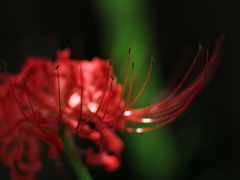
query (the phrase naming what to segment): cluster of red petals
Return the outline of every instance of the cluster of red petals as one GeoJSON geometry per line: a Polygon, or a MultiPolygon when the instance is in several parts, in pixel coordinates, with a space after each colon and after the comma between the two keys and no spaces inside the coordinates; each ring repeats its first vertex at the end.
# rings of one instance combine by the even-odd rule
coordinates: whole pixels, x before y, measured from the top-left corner
{"type": "Polygon", "coordinates": [[[96,57],[92,61],[82,60],[70,60],[70,50],[59,51],[57,54],[58,59],[54,63],[50,59],[38,58],[33,57],[26,60],[21,72],[16,75],[9,75],[7,72],[1,76],[0,111],[0,154],[2,163],[3,163],[11,168],[11,175],[13,179],[26,179],[32,180],[37,172],[41,170],[42,164],[40,157],[41,147],[39,140],[49,144],[49,158],[55,158],[64,147],[59,135],[62,132],[71,139],[76,135],[80,138],[90,141],[96,145],[94,147],[90,147],[85,150],[85,160],[88,164],[102,166],[109,171],[113,171],[120,167],[123,144],[116,132],[121,131],[133,132],[137,133],[150,131],[161,127],[171,122],[182,114],[202,87],[207,83],[215,69],[215,61],[222,44],[222,40],[216,47],[211,55],[207,53],[200,48],[195,57],[190,67],[185,74],[172,91],[160,101],[146,108],[136,109],[132,108],[142,93],[150,77],[154,61],[152,61],[148,75],[142,88],[135,98],[130,98],[133,81],[134,64],[132,64],[132,75],[128,76],[128,71],[130,64],[130,53],[128,59],[125,78],[123,86],[119,85],[109,62],[96,57]],[[193,70],[195,69],[197,62],[203,60],[205,65],[193,79],[190,77],[193,70]],[[126,122],[139,124],[152,123],[152,126],[136,128],[126,126],[126,122]],[[128,81],[130,82],[130,86],[129,90],[125,90],[128,81]],[[128,101],[134,99],[131,103],[128,101]]]}
{"type": "Polygon", "coordinates": [[[74,133],[81,138],[93,142],[96,146],[87,148],[85,152],[86,162],[91,165],[95,165],[104,166],[107,171],[115,171],[120,165],[120,159],[123,144],[116,132],[124,129],[124,122],[117,107],[122,107],[124,102],[120,101],[121,86],[116,83],[116,78],[112,76],[112,70],[109,62],[96,57],[91,61],[84,60],[80,61],[74,60],[70,60],[70,50],[66,49],[57,53],[58,58],[54,63],[49,59],[31,57],[26,60],[20,73],[15,75],[9,75],[8,73],[1,75],[0,112],[0,154],[2,163],[10,167],[10,172],[12,179],[26,179],[32,180],[37,172],[41,170],[42,164],[40,157],[41,147],[39,140],[49,144],[49,149],[48,154],[50,158],[56,158],[59,153],[64,147],[59,135],[62,131],[71,139],[74,133]],[[106,123],[104,117],[112,117],[113,114],[118,114],[119,118],[110,120],[106,123]]]}

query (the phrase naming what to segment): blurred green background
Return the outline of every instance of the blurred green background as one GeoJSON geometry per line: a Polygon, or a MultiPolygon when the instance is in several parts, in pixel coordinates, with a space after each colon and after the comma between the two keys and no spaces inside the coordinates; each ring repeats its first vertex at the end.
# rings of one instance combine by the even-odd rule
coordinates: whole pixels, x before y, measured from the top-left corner
{"type": "MultiPolygon", "coordinates": [[[[147,179],[158,180],[229,180],[240,179],[240,148],[239,144],[240,116],[239,74],[240,62],[240,2],[235,0],[207,0],[199,1],[181,0],[169,1],[147,0],[115,0],[41,1],[12,0],[0,3],[0,57],[9,63],[9,71],[14,72],[20,71],[20,65],[27,56],[48,56],[55,60],[55,50],[69,47],[73,50],[72,58],[91,59],[96,55],[106,59],[112,59],[116,74],[120,82],[123,82],[128,49],[131,48],[131,60],[135,62],[136,70],[133,91],[135,95],[143,84],[150,65],[150,59],[154,58],[156,62],[150,82],[143,95],[136,106],[145,106],[159,91],[170,75],[182,52],[187,48],[194,53],[197,49],[197,45],[202,42],[208,42],[211,51],[216,39],[223,33],[226,35],[222,56],[221,64],[216,74],[208,86],[202,91],[183,115],[170,125],[155,131],[143,134],[130,134],[124,133],[120,134],[125,144],[123,155],[123,162],[121,168],[116,173],[107,173],[102,168],[90,167],[90,172],[95,180],[126,179],[143,180],[147,179]]],[[[69,166],[64,163],[66,171],[66,177],[61,175],[53,160],[48,159],[46,154],[47,146],[42,155],[44,162],[44,170],[37,175],[37,179],[77,179],[69,166]]],[[[0,165],[0,179],[8,179],[8,168],[0,165]]]]}

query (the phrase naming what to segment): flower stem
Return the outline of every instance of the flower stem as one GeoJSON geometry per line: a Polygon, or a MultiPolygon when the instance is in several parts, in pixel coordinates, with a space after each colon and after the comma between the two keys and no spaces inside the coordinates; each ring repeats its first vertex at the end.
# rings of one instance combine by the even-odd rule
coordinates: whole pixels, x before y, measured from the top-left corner
{"type": "Polygon", "coordinates": [[[62,135],[61,134],[61,138],[64,144],[64,151],[66,155],[66,156],[70,163],[76,175],[79,180],[93,180],[89,173],[87,169],[79,162],[78,161],[76,158],[74,158],[72,150],[71,145],[68,140],[66,136],[62,135]]]}

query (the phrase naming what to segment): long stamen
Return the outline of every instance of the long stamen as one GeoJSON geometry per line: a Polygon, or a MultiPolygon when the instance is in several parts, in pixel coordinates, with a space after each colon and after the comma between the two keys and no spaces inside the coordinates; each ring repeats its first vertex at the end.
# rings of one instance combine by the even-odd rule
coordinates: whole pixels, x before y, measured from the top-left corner
{"type": "Polygon", "coordinates": [[[108,83],[108,79],[110,72],[111,65],[111,61],[109,61],[109,67],[107,72],[107,76],[105,84],[105,86],[102,98],[96,111],[92,117],[85,122],[86,123],[87,123],[93,120],[96,115],[97,115],[98,111],[99,111],[104,99],[106,92],[108,83]]]}
{"type": "Polygon", "coordinates": [[[83,95],[83,83],[84,85],[83,80],[83,76],[81,62],[80,64],[80,78],[81,82],[80,87],[81,87],[80,102],[80,109],[79,120],[77,125],[75,129],[75,130],[79,130],[78,129],[81,123],[82,116],[82,112],[83,102],[82,104],[83,97],[82,99],[83,95]]]}
{"type": "Polygon", "coordinates": [[[13,88],[13,86],[11,82],[9,74],[7,68],[6,69],[7,63],[4,61],[2,61],[2,63],[4,67],[5,73],[6,71],[7,78],[11,88],[12,92],[14,96],[14,98],[19,108],[26,120],[35,126],[38,126],[36,124],[29,120],[23,109],[22,109],[20,104],[16,96],[15,92],[13,88]]]}
{"type": "Polygon", "coordinates": [[[127,97],[125,101],[125,105],[123,109],[123,111],[124,111],[127,105],[131,95],[133,82],[134,76],[134,62],[132,62],[132,66],[130,67],[132,67],[132,71],[130,80],[130,84],[128,92],[127,97]]]}
{"type": "Polygon", "coordinates": [[[23,80],[23,83],[25,87],[25,89],[27,96],[30,106],[35,122],[36,121],[38,129],[39,127],[41,131],[46,134],[51,134],[50,130],[48,133],[46,130],[43,129],[43,128],[40,124],[38,120],[34,111],[32,103],[29,95],[29,91],[27,85],[25,77],[23,80]]]}
{"type": "Polygon", "coordinates": [[[162,127],[168,124],[174,120],[179,116],[180,116],[183,111],[187,108],[197,94],[201,87],[204,77],[205,77],[208,66],[208,51],[207,53],[206,60],[206,64],[202,74],[200,78],[200,81],[197,86],[190,98],[188,100],[177,112],[180,112],[175,115],[177,116],[172,117],[166,121],[156,126],[147,128],[136,128],[138,129],[130,128],[126,128],[125,131],[131,133],[137,133],[148,132],[162,127]]]}
{"type": "Polygon", "coordinates": [[[95,129],[95,131],[98,129],[104,120],[105,117],[110,103],[111,97],[112,89],[114,78],[115,77],[111,76],[111,83],[109,93],[108,100],[105,111],[101,120],[95,129]]]}
{"type": "Polygon", "coordinates": [[[119,101],[113,114],[115,114],[117,110],[118,110],[123,98],[125,92],[128,76],[128,71],[130,63],[130,56],[131,50],[129,47],[128,52],[128,57],[127,62],[125,75],[124,80],[123,87],[120,97],[119,101]]]}
{"type": "Polygon", "coordinates": [[[33,109],[32,103],[29,96],[29,91],[27,85],[25,77],[23,80],[23,84],[24,84],[27,96],[30,106],[35,122],[36,120],[37,125],[41,130],[45,132],[41,126],[37,118],[36,119],[36,115],[33,109]]]}
{"type": "Polygon", "coordinates": [[[57,77],[58,90],[58,94],[59,106],[59,124],[63,123],[62,122],[62,116],[61,113],[62,115],[61,104],[61,98],[60,87],[60,83],[59,70],[58,69],[60,65],[57,65],[55,69],[56,69],[57,77]]]}
{"type": "Polygon", "coordinates": [[[200,44],[197,52],[197,53],[194,58],[194,59],[186,73],[182,79],[178,84],[176,88],[167,96],[163,99],[161,100],[161,104],[167,100],[167,99],[173,95],[179,90],[186,80],[193,68],[197,61],[199,56],[202,49],[202,47],[200,44]]]}
{"type": "MultiPolygon", "coordinates": [[[[179,83],[176,88],[174,88],[172,92],[165,97],[160,101],[154,105],[156,110],[160,108],[160,106],[162,110],[163,109],[163,105],[168,103],[169,98],[173,96],[173,95],[177,93],[184,83],[188,77],[197,61],[199,56],[202,49],[202,48],[200,45],[199,48],[194,58],[194,59],[186,73],[182,79],[179,83]]],[[[187,88],[184,92],[188,93],[185,91],[191,91],[191,89],[193,89],[196,85],[197,87],[198,80],[195,80],[192,84],[192,85],[187,88]]],[[[152,109],[152,106],[145,108],[146,111],[149,111],[149,109],[152,109]]],[[[209,68],[210,64],[209,62],[208,66],[209,68]]],[[[197,79],[199,79],[198,77],[197,79]]]]}
{"type": "Polygon", "coordinates": [[[144,84],[142,88],[136,97],[133,101],[127,108],[128,109],[130,109],[136,102],[139,98],[143,92],[148,82],[149,81],[153,66],[155,63],[155,61],[152,57],[151,62],[151,63],[149,71],[146,79],[144,84]]]}
{"type": "Polygon", "coordinates": [[[162,127],[168,124],[176,119],[189,105],[193,99],[196,95],[199,89],[200,89],[200,85],[199,83],[199,87],[195,90],[193,94],[181,109],[180,108],[178,112],[180,112],[175,116],[156,126],[147,128],[136,128],[138,129],[130,128],[126,128],[125,131],[131,133],[139,133],[148,132],[162,127]]]}
{"type": "MultiPolygon", "coordinates": [[[[131,65],[132,69],[130,80],[130,86],[128,92],[127,97],[125,101],[125,103],[121,111],[121,112],[117,117],[123,116],[121,115],[123,114],[125,110],[131,95],[133,82],[134,76],[134,63],[133,61],[131,65]]],[[[116,118],[116,116],[112,116],[114,117],[111,117],[106,120],[107,122],[110,121],[115,120],[116,118]]]]}

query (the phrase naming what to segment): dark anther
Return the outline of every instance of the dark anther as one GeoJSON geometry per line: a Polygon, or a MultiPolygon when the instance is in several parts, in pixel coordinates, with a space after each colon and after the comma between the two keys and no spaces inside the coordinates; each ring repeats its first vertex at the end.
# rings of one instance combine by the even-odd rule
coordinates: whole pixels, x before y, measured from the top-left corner
{"type": "Polygon", "coordinates": [[[134,68],[134,62],[132,62],[131,67],[134,68]]]}
{"type": "Polygon", "coordinates": [[[152,65],[156,64],[155,63],[155,61],[152,57],[151,60],[152,65]]]}
{"type": "Polygon", "coordinates": [[[23,78],[23,83],[26,84],[26,80],[27,79],[23,78]]]}
{"type": "Polygon", "coordinates": [[[57,65],[55,69],[57,70],[58,69],[60,65],[57,65]]]}

